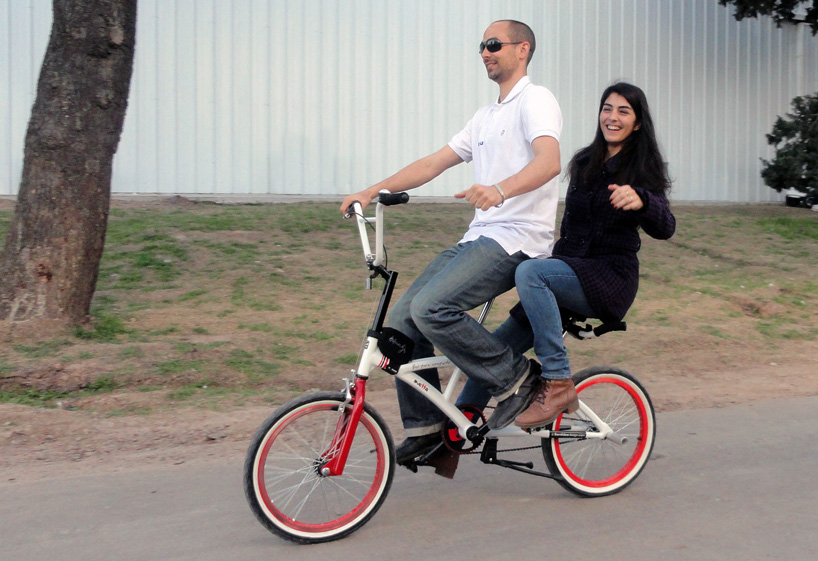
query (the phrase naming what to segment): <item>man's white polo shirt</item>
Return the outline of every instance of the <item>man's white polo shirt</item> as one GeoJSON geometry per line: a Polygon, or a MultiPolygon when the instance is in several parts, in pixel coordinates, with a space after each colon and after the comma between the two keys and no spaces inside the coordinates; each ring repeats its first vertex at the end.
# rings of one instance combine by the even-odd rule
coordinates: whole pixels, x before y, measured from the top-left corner
{"type": "MultiPolygon", "coordinates": [[[[463,130],[452,138],[449,145],[465,162],[473,161],[475,184],[493,185],[517,173],[534,158],[531,141],[540,136],[550,136],[559,140],[562,127],[561,111],[555,97],[547,88],[532,84],[526,75],[515,86],[503,102],[490,104],[478,110],[463,130]]],[[[559,194],[557,177],[538,189],[506,200],[502,207],[484,211],[476,209],[475,216],[461,242],[476,240],[480,235],[496,240],[510,255],[520,250],[532,257],[549,256],[553,247],[556,212],[559,194]]]]}

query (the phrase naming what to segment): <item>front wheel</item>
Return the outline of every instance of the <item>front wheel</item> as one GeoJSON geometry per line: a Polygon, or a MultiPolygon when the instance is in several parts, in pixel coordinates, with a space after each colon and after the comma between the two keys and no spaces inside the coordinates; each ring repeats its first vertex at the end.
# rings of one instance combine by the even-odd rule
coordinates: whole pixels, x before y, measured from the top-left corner
{"type": "Polygon", "coordinates": [[[244,466],[244,485],[246,497],[256,518],[272,532],[288,540],[303,543],[318,543],[342,538],[364,525],[381,506],[390,488],[394,472],[394,448],[387,424],[370,405],[365,404],[342,476],[324,476],[321,470],[336,452],[332,445],[336,431],[344,431],[352,406],[339,413],[339,407],[343,402],[343,394],[336,392],[318,392],[305,395],[282,406],[266,419],[255,435],[248,450],[244,466]]]}
{"type": "MultiPolygon", "coordinates": [[[[593,367],[581,371],[573,377],[580,400],[614,431],[615,438],[603,439],[552,438],[543,440],[542,446],[545,461],[552,474],[560,476],[559,483],[568,490],[583,496],[603,496],[618,492],[634,481],[646,464],[653,448],[655,436],[655,415],[651,400],[643,386],[628,372],[614,367],[593,367]]],[[[581,408],[574,413],[560,415],[549,428],[553,430],[599,432],[581,408]]]]}

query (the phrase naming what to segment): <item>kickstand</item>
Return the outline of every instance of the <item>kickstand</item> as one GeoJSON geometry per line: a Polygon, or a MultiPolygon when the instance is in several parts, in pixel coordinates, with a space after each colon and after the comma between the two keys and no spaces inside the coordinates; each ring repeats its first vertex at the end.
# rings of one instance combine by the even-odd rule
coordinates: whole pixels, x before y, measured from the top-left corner
{"type": "Polygon", "coordinates": [[[523,462],[501,459],[497,457],[497,438],[487,438],[484,444],[481,454],[481,462],[507,468],[517,471],[551,479],[559,480],[561,478],[550,473],[539,472],[533,469],[533,462],[523,462]]]}

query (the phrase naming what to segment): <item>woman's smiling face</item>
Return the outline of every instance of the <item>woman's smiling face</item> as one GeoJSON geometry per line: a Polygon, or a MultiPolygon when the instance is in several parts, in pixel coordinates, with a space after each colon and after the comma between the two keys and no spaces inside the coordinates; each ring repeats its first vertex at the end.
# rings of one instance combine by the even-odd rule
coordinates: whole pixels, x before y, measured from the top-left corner
{"type": "Polygon", "coordinates": [[[613,91],[608,97],[603,104],[599,117],[600,127],[603,135],[608,144],[609,156],[613,156],[620,151],[625,141],[634,131],[639,129],[639,123],[637,123],[635,112],[625,97],[613,91]]]}

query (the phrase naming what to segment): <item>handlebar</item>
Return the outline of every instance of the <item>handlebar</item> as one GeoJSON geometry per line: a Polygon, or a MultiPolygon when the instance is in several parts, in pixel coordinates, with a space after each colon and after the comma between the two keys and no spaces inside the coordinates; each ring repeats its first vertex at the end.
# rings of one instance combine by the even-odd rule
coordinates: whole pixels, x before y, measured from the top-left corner
{"type": "Polygon", "coordinates": [[[365,260],[370,269],[374,269],[384,264],[385,252],[383,242],[383,207],[408,203],[410,197],[406,192],[391,193],[385,190],[380,192],[378,197],[372,202],[376,202],[375,218],[363,216],[363,211],[361,203],[357,201],[353,202],[346,210],[346,218],[354,214],[356,218],[365,260]],[[374,223],[375,232],[375,254],[372,253],[367,226],[374,223]]]}
{"type": "MultiPolygon", "coordinates": [[[[408,193],[404,192],[393,193],[383,190],[375,200],[384,206],[393,206],[408,203],[409,199],[408,193]]],[[[360,214],[360,209],[355,208],[356,203],[360,204],[359,201],[355,201],[345,210],[345,217],[348,218],[354,213],[360,214]]]]}

